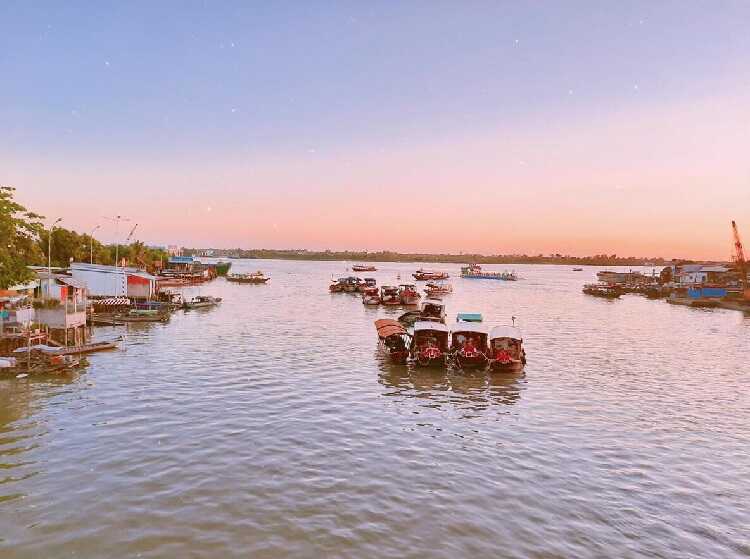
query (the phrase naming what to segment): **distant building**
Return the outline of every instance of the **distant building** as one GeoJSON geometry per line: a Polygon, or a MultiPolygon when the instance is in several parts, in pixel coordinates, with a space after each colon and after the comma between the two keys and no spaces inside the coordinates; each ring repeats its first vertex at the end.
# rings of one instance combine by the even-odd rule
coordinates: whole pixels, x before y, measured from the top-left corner
{"type": "Polygon", "coordinates": [[[81,263],[72,263],[70,268],[73,278],[84,282],[88,289],[89,296],[98,297],[125,297],[149,299],[155,296],[157,288],[157,278],[147,272],[131,267],[120,267],[81,263]]]}
{"type": "Polygon", "coordinates": [[[678,265],[672,266],[672,275],[674,282],[683,285],[700,285],[709,283],[722,283],[726,281],[731,270],[725,266],[717,265],[690,264],[678,265]]]}
{"type": "Polygon", "coordinates": [[[167,252],[170,257],[172,256],[176,256],[178,257],[182,255],[182,248],[176,245],[168,245],[167,250],[167,252]]]}

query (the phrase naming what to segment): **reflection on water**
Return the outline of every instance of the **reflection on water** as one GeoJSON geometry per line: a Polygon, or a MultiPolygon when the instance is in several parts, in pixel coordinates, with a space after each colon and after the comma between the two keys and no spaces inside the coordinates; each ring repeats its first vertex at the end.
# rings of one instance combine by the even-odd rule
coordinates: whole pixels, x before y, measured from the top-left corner
{"type": "MultiPolygon", "coordinates": [[[[238,273],[264,269],[272,281],[261,289],[218,280],[189,293],[224,297],[220,307],[175,313],[170,322],[96,329],[100,340],[124,335],[123,350],[92,355],[88,369],[77,378],[0,380],[0,556],[4,557],[436,557],[744,557],[750,553],[747,535],[750,468],[749,320],[731,311],[697,311],[631,295],[610,303],[582,295],[579,287],[594,276],[555,266],[516,266],[523,281],[512,283],[454,279],[454,293],[444,298],[450,322],[458,311],[482,311],[490,326],[519,319],[529,360],[524,375],[465,373],[391,365],[376,350],[375,317],[397,317],[404,309],[368,309],[357,296],[328,294],[329,278],[347,275],[344,263],[234,261],[238,273]]],[[[380,285],[409,277],[416,266],[384,263],[374,275],[380,285]]],[[[435,266],[455,275],[458,266],[435,266]]]]}

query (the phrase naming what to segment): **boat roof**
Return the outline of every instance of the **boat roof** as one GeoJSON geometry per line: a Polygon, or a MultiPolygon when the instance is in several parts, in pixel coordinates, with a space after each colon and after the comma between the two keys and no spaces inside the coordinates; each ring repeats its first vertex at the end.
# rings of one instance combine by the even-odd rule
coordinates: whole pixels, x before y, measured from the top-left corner
{"type": "Polygon", "coordinates": [[[402,335],[407,333],[405,328],[396,319],[379,319],[374,322],[379,338],[386,338],[393,335],[402,335]]]}
{"type": "Polygon", "coordinates": [[[449,328],[444,324],[439,322],[427,321],[417,321],[414,325],[414,332],[421,331],[430,331],[449,332],[449,328]]]}
{"type": "Polygon", "coordinates": [[[482,322],[483,318],[481,313],[463,312],[458,312],[456,318],[456,322],[482,322]]]}
{"type": "Polygon", "coordinates": [[[522,341],[523,339],[522,335],[519,329],[514,326],[510,326],[505,325],[492,328],[490,336],[491,339],[506,338],[522,341]]]}
{"type": "Polygon", "coordinates": [[[471,322],[461,322],[454,326],[452,332],[454,335],[460,333],[468,332],[475,333],[487,334],[487,327],[481,323],[471,322]]]}

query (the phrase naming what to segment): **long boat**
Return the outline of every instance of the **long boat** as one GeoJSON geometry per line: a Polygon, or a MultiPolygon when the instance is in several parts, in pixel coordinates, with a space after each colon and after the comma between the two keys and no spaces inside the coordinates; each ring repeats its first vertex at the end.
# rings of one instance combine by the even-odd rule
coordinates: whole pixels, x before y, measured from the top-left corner
{"type": "Polygon", "coordinates": [[[479,264],[473,264],[461,268],[461,278],[468,279],[486,279],[508,281],[515,281],[518,279],[514,272],[493,272],[483,271],[479,264]]]}
{"type": "Polygon", "coordinates": [[[357,264],[352,266],[352,271],[355,272],[362,272],[377,271],[377,267],[371,265],[357,264]]]}
{"type": "Polygon", "coordinates": [[[375,325],[379,340],[379,346],[389,357],[394,364],[405,364],[409,354],[408,346],[409,336],[406,330],[397,320],[391,319],[377,319],[375,325]]]}
{"type": "Polygon", "coordinates": [[[264,284],[268,282],[271,278],[265,276],[261,271],[253,273],[245,273],[247,274],[238,273],[226,274],[226,280],[230,282],[246,284],[264,284]]]}
{"type": "Polygon", "coordinates": [[[449,278],[449,274],[445,272],[425,270],[421,268],[411,275],[418,281],[424,281],[443,280],[449,278]]]}

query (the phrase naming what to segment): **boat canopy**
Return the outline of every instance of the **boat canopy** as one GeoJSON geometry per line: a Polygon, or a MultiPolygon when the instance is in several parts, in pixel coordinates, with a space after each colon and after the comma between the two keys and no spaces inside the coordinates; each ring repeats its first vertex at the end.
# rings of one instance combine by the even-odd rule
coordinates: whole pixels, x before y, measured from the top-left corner
{"type": "Polygon", "coordinates": [[[457,314],[456,319],[457,322],[482,322],[483,318],[481,313],[473,313],[461,312],[457,314]]]}
{"type": "Polygon", "coordinates": [[[391,319],[379,319],[375,321],[375,326],[379,337],[383,339],[395,335],[402,335],[407,334],[405,329],[397,320],[391,319]]]}
{"type": "Polygon", "coordinates": [[[448,333],[449,329],[446,325],[438,322],[428,321],[417,321],[414,325],[414,332],[423,331],[436,331],[448,333]]]}
{"type": "Polygon", "coordinates": [[[466,333],[472,333],[487,334],[487,328],[482,324],[478,323],[466,322],[457,324],[452,331],[453,334],[466,333]]]}
{"type": "Polygon", "coordinates": [[[490,338],[492,339],[507,338],[515,340],[522,341],[523,340],[522,335],[519,329],[513,326],[497,326],[492,328],[490,338]]]}

